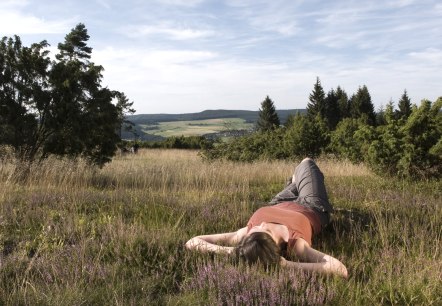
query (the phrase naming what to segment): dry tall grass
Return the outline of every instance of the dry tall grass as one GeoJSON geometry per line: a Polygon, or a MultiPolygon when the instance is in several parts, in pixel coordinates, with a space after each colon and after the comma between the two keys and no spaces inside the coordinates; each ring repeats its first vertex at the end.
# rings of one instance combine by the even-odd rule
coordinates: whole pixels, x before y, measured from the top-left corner
{"type": "Polygon", "coordinates": [[[283,187],[285,179],[291,176],[296,161],[259,162],[255,163],[203,162],[195,152],[174,150],[141,150],[139,154],[120,156],[102,169],[91,168],[85,163],[52,158],[28,169],[9,157],[0,162],[0,304],[12,305],[21,304],[165,304],[253,303],[260,301],[265,304],[415,304],[436,305],[441,303],[442,258],[440,248],[442,235],[441,182],[414,183],[381,179],[362,166],[333,160],[317,160],[325,176],[330,198],[337,210],[330,228],[314,240],[314,246],[339,258],[349,267],[350,281],[297,273],[246,271],[233,267],[223,256],[213,258],[186,252],[182,243],[195,234],[230,231],[244,226],[253,210],[283,187]],[[19,174],[22,169],[28,170],[26,180],[19,174]]]}

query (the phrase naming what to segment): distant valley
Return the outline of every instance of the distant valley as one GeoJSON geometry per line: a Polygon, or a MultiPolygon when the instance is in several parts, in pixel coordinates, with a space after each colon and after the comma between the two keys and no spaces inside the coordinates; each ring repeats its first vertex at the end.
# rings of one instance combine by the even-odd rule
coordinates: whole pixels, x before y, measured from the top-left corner
{"type": "MultiPolygon", "coordinates": [[[[259,117],[259,111],[235,110],[207,110],[197,113],[171,114],[143,114],[128,116],[127,119],[134,124],[132,132],[122,131],[122,138],[132,140],[137,139],[147,141],[161,140],[167,137],[176,136],[191,136],[210,135],[214,136],[226,134],[237,135],[251,130],[254,128],[259,117]]],[[[276,110],[282,124],[286,121],[288,116],[292,114],[301,113],[305,112],[305,109],[291,109],[287,110],[276,110]]]]}

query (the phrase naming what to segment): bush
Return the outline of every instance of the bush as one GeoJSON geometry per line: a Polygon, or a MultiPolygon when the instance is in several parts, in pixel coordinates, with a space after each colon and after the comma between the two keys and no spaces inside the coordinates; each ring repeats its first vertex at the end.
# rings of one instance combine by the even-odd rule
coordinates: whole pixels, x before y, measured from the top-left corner
{"type": "Polygon", "coordinates": [[[441,112],[442,98],[440,98],[434,103],[424,99],[419,107],[414,107],[412,112],[406,121],[390,119],[388,124],[377,128],[379,137],[369,145],[366,161],[371,168],[379,174],[396,175],[406,178],[419,178],[440,177],[442,168],[441,146],[442,128],[442,117],[441,112]]]}
{"type": "Polygon", "coordinates": [[[398,162],[398,171],[401,176],[412,177],[419,177],[424,178],[429,177],[440,176],[442,168],[442,158],[440,152],[442,133],[442,115],[441,111],[442,103],[442,98],[439,98],[434,104],[427,100],[423,100],[419,108],[414,108],[411,114],[405,124],[401,129],[403,136],[402,156],[398,162]]]}
{"type": "Polygon", "coordinates": [[[207,149],[213,147],[214,141],[203,136],[172,136],[160,141],[152,141],[136,142],[143,148],[158,148],[179,149],[207,149]]]}
{"type": "Polygon", "coordinates": [[[309,156],[310,157],[316,157],[323,153],[329,142],[329,136],[327,126],[324,120],[317,116],[311,119],[309,117],[298,114],[295,118],[292,126],[289,127],[284,137],[284,147],[288,156],[301,157],[309,156]]]}
{"type": "Polygon", "coordinates": [[[368,146],[376,137],[374,128],[364,123],[363,120],[358,119],[346,118],[341,121],[331,135],[331,140],[329,148],[330,151],[343,158],[349,159],[351,161],[357,163],[364,162],[368,146]]]}
{"type": "Polygon", "coordinates": [[[222,159],[234,161],[242,161],[249,162],[262,159],[282,159],[287,158],[287,156],[283,149],[282,143],[284,136],[284,129],[280,128],[279,129],[260,133],[258,132],[246,136],[235,138],[226,143],[221,143],[214,147],[203,151],[201,155],[205,158],[211,160],[218,159],[222,159]]]}
{"type": "Polygon", "coordinates": [[[324,151],[329,141],[328,131],[325,122],[318,117],[311,119],[304,115],[297,115],[293,120],[292,125],[285,128],[281,127],[273,131],[261,132],[257,132],[246,136],[233,139],[227,143],[220,144],[202,152],[202,156],[208,159],[223,159],[235,161],[245,161],[249,162],[257,160],[285,159],[289,158],[310,156],[311,157],[317,157],[324,151]]]}

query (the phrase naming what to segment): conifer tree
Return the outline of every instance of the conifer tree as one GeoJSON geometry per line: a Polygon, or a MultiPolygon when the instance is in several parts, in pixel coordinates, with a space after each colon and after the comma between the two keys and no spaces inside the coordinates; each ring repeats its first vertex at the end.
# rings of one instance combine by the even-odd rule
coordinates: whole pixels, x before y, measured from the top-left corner
{"type": "Polygon", "coordinates": [[[261,103],[261,107],[259,110],[259,116],[257,124],[257,130],[263,132],[273,130],[280,126],[280,121],[275,108],[273,101],[267,96],[263,102],[261,103]]]}
{"type": "Polygon", "coordinates": [[[46,41],[24,48],[18,36],[13,39],[4,37],[0,42],[0,144],[12,145],[18,158],[25,161],[41,160],[52,154],[73,157],[82,156],[92,163],[102,165],[110,160],[117,148],[116,146],[120,139],[118,132],[124,120],[125,114],[135,112],[131,109],[132,103],[121,93],[101,86],[103,67],[90,62],[92,49],[86,45],[89,38],[84,24],[78,24],[65,38],[65,42],[58,45],[59,51],[54,62],[50,60],[47,49],[48,45],[46,41]]]}
{"type": "Polygon", "coordinates": [[[325,116],[324,118],[327,123],[327,125],[330,130],[334,130],[337,124],[340,120],[340,112],[338,103],[339,101],[338,97],[335,91],[333,89],[328,92],[328,93],[325,99],[325,116]]]}
{"type": "Polygon", "coordinates": [[[325,116],[326,109],[325,104],[325,94],[319,78],[318,76],[317,78],[313,90],[309,97],[309,101],[310,101],[307,106],[307,113],[311,118],[315,117],[319,114],[323,119],[325,116]]]}
{"type": "Polygon", "coordinates": [[[336,94],[338,101],[338,106],[340,114],[340,119],[346,118],[350,117],[349,110],[349,99],[347,94],[339,85],[336,90],[336,94]]]}
{"type": "Polygon", "coordinates": [[[375,125],[376,120],[376,116],[374,110],[374,106],[372,102],[371,97],[368,90],[366,85],[362,86],[364,87],[359,87],[359,88],[356,94],[352,96],[350,104],[350,114],[352,118],[363,118],[370,125],[375,125]]]}
{"type": "Polygon", "coordinates": [[[398,119],[405,119],[405,120],[410,116],[411,112],[411,102],[410,98],[409,98],[406,90],[404,90],[404,92],[401,98],[398,103],[398,109],[397,113],[398,119]]]}

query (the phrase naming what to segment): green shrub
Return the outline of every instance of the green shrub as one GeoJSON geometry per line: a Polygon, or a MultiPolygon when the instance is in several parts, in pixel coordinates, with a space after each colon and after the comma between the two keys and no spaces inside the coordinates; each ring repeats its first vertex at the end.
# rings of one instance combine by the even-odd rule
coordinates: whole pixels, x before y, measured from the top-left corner
{"type": "Polygon", "coordinates": [[[293,125],[288,128],[284,136],[284,147],[288,156],[299,157],[303,157],[307,156],[312,157],[316,157],[323,153],[329,142],[329,136],[326,122],[318,116],[317,116],[312,119],[306,116],[300,115],[298,114],[293,121],[293,125]]]}
{"type": "Polygon", "coordinates": [[[376,138],[376,134],[374,128],[364,123],[363,120],[357,119],[347,118],[342,120],[331,134],[331,139],[329,149],[330,151],[340,157],[345,158],[357,163],[364,161],[370,143],[376,138]]]}
{"type": "Polygon", "coordinates": [[[427,100],[423,100],[419,107],[414,107],[411,114],[406,121],[391,119],[387,120],[388,124],[377,128],[378,138],[369,145],[366,160],[369,166],[375,171],[380,174],[395,175],[406,178],[417,178],[440,177],[442,168],[441,146],[442,128],[442,117],[441,112],[442,100],[440,97],[434,104],[427,100]]]}
{"type": "Polygon", "coordinates": [[[437,176],[441,176],[442,164],[442,159],[440,153],[440,145],[442,137],[442,115],[441,111],[442,103],[442,98],[439,98],[434,104],[427,100],[423,100],[419,108],[414,108],[411,114],[401,129],[403,136],[402,156],[398,162],[398,171],[401,176],[410,177],[419,177],[423,178],[437,176]]]}
{"type": "Polygon", "coordinates": [[[256,160],[262,160],[283,159],[308,156],[312,157],[316,157],[323,153],[329,142],[329,137],[326,122],[318,117],[312,119],[304,115],[296,115],[292,124],[286,128],[281,127],[272,131],[262,132],[258,132],[245,136],[236,138],[227,143],[220,144],[202,152],[203,157],[210,159],[223,159],[235,161],[243,161],[250,162],[256,160]]]}

